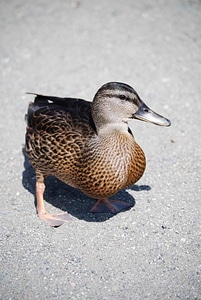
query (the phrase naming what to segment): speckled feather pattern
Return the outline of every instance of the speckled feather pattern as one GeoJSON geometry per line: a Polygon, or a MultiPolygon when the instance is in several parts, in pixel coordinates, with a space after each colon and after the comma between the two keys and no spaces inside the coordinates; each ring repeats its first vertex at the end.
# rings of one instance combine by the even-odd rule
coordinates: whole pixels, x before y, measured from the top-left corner
{"type": "Polygon", "coordinates": [[[121,189],[130,186],[140,179],[144,172],[146,163],[143,151],[135,141],[131,133],[127,132],[122,133],[117,131],[109,135],[101,136],[97,134],[96,129],[91,116],[91,103],[83,100],[70,98],[63,99],[52,97],[47,97],[54,102],[49,103],[45,97],[41,96],[37,96],[34,103],[30,104],[27,118],[28,122],[26,137],[26,152],[29,160],[35,169],[37,180],[42,182],[46,176],[50,175],[55,176],[64,182],[83,191],[86,194],[94,198],[105,198],[113,195],[121,189]]]}

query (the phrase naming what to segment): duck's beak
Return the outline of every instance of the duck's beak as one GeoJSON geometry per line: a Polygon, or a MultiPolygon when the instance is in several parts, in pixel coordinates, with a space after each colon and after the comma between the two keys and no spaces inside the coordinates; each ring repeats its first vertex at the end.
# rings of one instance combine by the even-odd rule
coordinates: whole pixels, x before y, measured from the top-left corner
{"type": "Polygon", "coordinates": [[[169,120],[162,116],[158,114],[153,111],[144,103],[143,102],[137,111],[137,112],[133,114],[133,118],[135,118],[143,121],[148,122],[161,126],[170,126],[171,124],[170,120],[169,120]]]}

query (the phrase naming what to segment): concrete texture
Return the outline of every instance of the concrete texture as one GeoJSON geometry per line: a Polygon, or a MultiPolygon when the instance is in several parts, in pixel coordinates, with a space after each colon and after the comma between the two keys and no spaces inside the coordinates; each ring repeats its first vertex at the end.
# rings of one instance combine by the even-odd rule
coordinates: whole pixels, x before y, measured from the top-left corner
{"type": "Polygon", "coordinates": [[[1,285],[0,298],[4,300],[26,299],[75,299],[120,300],[169,299],[196,300],[201,299],[200,263],[200,209],[201,187],[200,161],[201,153],[200,145],[201,77],[201,2],[197,0],[160,0],[148,1],[119,0],[41,1],[10,0],[0,2],[0,36],[1,40],[0,61],[1,72],[0,125],[1,140],[0,144],[1,216],[1,285]],[[147,161],[147,169],[142,179],[134,186],[118,194],[118,197],[132,201],[135,207],[113,217],[107,215],[95,216],[87,213],[93,201],[78,191],[67,186],[53,178],[48,179],[46,197],[48,210],[52,212],[62,209],[67,210],[73,215],[72,221],[56,229],[50,228],[36,217],[34,202],[34,172],[23,154],[25,126],[24,117],[29,101],[34,97],[25,94],[26,91],[53,95],[79,97],[91,100],[99,87],[109,81],[121,81],[132,85],[149,107],[173,121],[171,128],[164,128],[134,120],[130,125],[137,141],[146,153],[147,161]]]}

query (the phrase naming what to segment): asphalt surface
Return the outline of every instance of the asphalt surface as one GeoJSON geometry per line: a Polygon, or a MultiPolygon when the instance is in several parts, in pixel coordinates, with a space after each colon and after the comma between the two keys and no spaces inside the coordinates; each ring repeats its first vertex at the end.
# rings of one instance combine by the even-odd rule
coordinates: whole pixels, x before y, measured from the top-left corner
{"type": "Polygon", "coordinates": [[[201,149],[200,145],[201,77],[201,2],[190,0],[170,1],[160,0],[124,1],[117,0],[87,1],[34,1],[0,1],[0,37],[1,41],[0,58],[1,77],[0,84],[1,95],[0,102],[0,126],[1,236],[1,283],[0,300],[29,299],[75,299],[120,300],[169,299],[196,300],[201,299],[200,259],[200,216],[201,180],[200,165],[201,149]],[[35,175],[23,152],[25,126],[24,117],[28,104],[34,98],[27,91],[52,95],[78,97],[90,100],[101,85],[110,81],[121,81],[133,86],[148,106],[173,121],[170,128],[163,128],[137,121],[130,122],[134,136],[145,152],[147,159],[147,168],[145,174],[138,183],[129,189],[120,192],[117,197],[131,201],[134,206],[129,210],[115,216],[105,215],[93,215],[88,212],[93,200],[53,178],[47,179],[46,204],[49,211],[67,210],[72,216],[72,221],[58,228],[51,228],[37,218],[34,202],[35,175]]]}

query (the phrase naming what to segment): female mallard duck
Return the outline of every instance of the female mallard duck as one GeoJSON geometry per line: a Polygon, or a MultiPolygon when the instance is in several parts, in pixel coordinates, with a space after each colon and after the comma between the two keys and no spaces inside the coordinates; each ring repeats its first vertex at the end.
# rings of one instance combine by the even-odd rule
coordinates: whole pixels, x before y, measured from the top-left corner
{"type": "Polygon", "coordinates": [[[69,98],[61,98],[49,96],[36,95],[35,101],[29,105],[27,117],[26,148],[26,152],[29,160],[35,169],[36,173],[36,197],[38,216],[52,226],[58,226],[68,220],[67,213],[63,213],[59,215],[53,215],[46,212],[44,205],[43,195],[45,188],[44,180],[49,174],[56,177],[67,184],[79,189],[89,196],[98,200],[90,211],[95,212],[104,211],[104,207],[115,213],[130,206],[130,204],[121,201],[109,200],[107,198],[138,181],[141,177],[145,169],[146,163],[144,152],[136,142],[128,126],[128,121],[135,118],[163,126],[170,126],[170,121],[162,116],[157,114],[147,107],[139,97],[135,90],[127,84],[115,82],[111,82],[102,86],[96,94],[92,102],[79,99],[69,98]]]}

